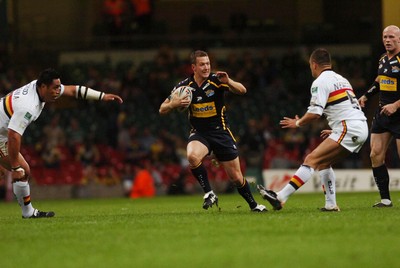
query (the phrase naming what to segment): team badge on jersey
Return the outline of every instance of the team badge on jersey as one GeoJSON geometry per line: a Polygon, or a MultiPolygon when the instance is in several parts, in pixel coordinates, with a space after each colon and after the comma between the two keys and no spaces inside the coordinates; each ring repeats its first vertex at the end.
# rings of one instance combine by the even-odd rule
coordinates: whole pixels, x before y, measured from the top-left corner
{"type": "Polygon", "coordinates": [[[396,73],[400,71],[400,68],[397,66],[393,66],[392,69],[392,73],[396,73]]]}
{"type": "Polygon", "coordinates": [[[208,90],[206,91],[205,92],[206,96],[209,97],[214,95],[215,94],[214,90],[208,90]]]}
{"type": "Polygon", "coordinates": [[[312,95],[313,93],[317,93],[318,89],[318,87],[312,87],[311,90],[312,95]]]}
{"type": "Polygon", "coordinates": [[[32,115],[28,112],[27,112],[24,117],[25,119],[30,120],[32,117],[32,115]]]}

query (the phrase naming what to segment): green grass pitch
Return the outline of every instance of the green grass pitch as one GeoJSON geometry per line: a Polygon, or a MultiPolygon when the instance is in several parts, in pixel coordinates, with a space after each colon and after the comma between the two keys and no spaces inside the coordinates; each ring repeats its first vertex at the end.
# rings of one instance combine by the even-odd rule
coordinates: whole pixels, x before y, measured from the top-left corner
{"type": "Polygon", "coordinates": [[[247,205],[239,194],[219,195],[219,209],[214,207],[206,211],[202,209],[202,196],[169,196],[135,200],[123,199],[103,199],[34,201],[35,206],[44,210],[55,210],[56,217],[48,219],[22,219],[17,203],[0,203],[0,267],[172,267],[368,267],[400,267],[400,259],[398,251],[400,246],[400,213],[399,192],[393,192],[392,197],[395,207],[382,209],[370,207],[378,198],[378,193],[346,193],[338,194],[338,203],[343,211],[336,213],[322,213],[317,210],[324,202],[323,194],[296,194],[291,197],[282,211],[273,211],[269,205],[256,194],[256,199],[270,208],[268,213],[251,213],[247,205]]]}

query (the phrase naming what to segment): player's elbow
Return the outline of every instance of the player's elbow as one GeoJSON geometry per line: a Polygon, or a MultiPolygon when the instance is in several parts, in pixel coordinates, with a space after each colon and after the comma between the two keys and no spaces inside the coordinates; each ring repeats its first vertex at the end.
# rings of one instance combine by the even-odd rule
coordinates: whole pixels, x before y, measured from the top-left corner
{"type": "Polygon", "coordinates": [[[239,88],[236,92],[236,94],[241,95],[243,95],[247,93],[247,88],[243,86],[244,87],[239,88]]]}
{"type": "Polygon", "coordinates": [[[162,106],[159,108],[159,113],[160,115],[164,115],[168,113],[169,111],[169,109],[162,106]]]}

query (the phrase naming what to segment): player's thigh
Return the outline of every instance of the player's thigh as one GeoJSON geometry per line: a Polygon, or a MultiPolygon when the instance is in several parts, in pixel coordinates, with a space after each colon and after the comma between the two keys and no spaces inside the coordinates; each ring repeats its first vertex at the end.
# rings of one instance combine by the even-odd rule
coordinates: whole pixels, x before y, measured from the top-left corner
{"type": "Polygon", "coordinates": [[[305,159],[304,164],[309,166],[315,169],[319,167],[326,167],[331,165],[349,154],[350,152],[336,142],[329,138],[327,138],[308,155],[307,155],[305,159]]]}

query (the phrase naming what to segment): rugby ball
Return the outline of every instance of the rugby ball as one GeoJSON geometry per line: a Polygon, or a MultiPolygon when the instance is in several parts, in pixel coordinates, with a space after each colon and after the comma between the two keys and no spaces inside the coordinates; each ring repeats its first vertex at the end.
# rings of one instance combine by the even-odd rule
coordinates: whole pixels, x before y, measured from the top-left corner
{"type": "Polygon", "coordinates": [[[192,100],[192,90],[194,90],[194,89],[188,86],[180,86],[174,90],[172,94],[174,98],[177,97],[175,98],[181,99],[188,98],[190,101],[188,105],[184,107],[180,107],[176,108],[179,112],[183,112],[184,111],[189,107],[192,100]]]}

